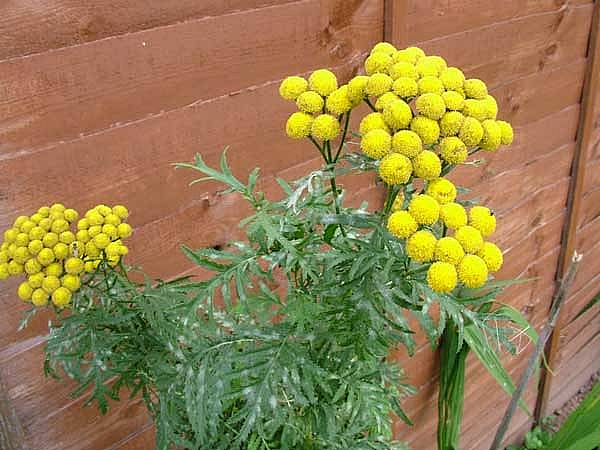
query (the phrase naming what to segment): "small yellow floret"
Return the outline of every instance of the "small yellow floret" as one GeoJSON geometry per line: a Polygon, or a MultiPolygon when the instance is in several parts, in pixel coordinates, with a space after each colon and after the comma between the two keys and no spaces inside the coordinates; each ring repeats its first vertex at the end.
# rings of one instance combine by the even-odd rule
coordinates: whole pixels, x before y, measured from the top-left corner
{"type": "Polygon", "coordinates": [[[299,95],[296,100],[296,104],[299,110],[306,113],[312,114],[320,111],[323,109],[324,103],[323,97],[317,93],[313,91],[306,91],[299,95]]]}
{"type": "Polygon", "coordinates": [[[366,115],[361,121],[359,127],[359,131],[362,136],[375,129],[380,129],[388,132],[390,131],[384,119],[382,114],[378,112],[374,112],[366,115]]]}
{"type": "Polygon", "coordinates": [[[326,69],[318,69],[311,74],[308,80],[309,89],[315,91],[324,97],[328,96],[331,93],[338,88],[338,84],[337,79],[334,73],[326,69]]]}
{"type": "Polygon", "coordinates": [[[291,114],[286,123],[286,133],[290,138],[297,139],[307,138],[310,134],[311,128],[313,121],[313,117],[306,113],[300,112],[296,112],[291,114]]]}
{"type": "Polygon", "coordinates": [[[502,132],[500,127],[497,122],[497,121],[490,119],[482,121],[483,135],[482,139],[479,145],[480,148],[487,151],[494,151],[498,149],[501,144],[502,136],[502,132]]]}
{"type": "Polygon", "coordinates": [[[413,216],[406,211],[394,211],[390,216],[387,223],[387,228],[390,233],[396,237],[400,239],[406,239],[418,230],[418,225],[413,216]]]}
{"type": "Polygon", "coordinates": [[[435,260],[444,262],[449,263],[457,266],[465,255],[464,250],[459,242],[455,238],[447,236],[440,239],[437,243],[434,258],[435,256],[435,260]]]}
{"type": "Polygon", "coordinates": [[[483,237],[487,237],[494,233],[496,226],[496,217],[489,208],[482,206],[473,206],[469,212],[469,225],[470,225],[480,231],[483,237]]]}
{"type": "Polygon", "coordinates": [[[314,119],[312,123],[311,130],[311,135],[313,138],[328,141],[332,140],[336,138],[340,132],[340,126],[337,118],[331,115],[327,114],[321,114],[314,119]]]}
{"type": "Polygon", "coordinates": [[[357,104],[361,102],[365,96],[366,92],[366,86],[369,80],[369,76],[359,75],[351,79],[348,83],[348,96],[353,104],[357,104]]]}
{"type": "Polygon", "coordinates": [[[335,115],[339,115],[344,114],[352,109],[352,103],[348,95],[348,89],[347,85],[344,85],[334,91],[327,97],[326,104],[326,110],[335,115]]]}
{"type": "Polygon", "coordinates": [[[446,111],[446,107],[444,102],[441,96],[437,94],[431,93],[426,93],[419,96],[415,101],[415,105],[417,112],[424,116],[432,119],[437,120],[441,119],[446,111]]]}
{"type": "Polygon", "coordinates": [[[387,74],[390,67],[393,63],[392,57],[388,54],[384,52],[375,52],[366,58],[364,65],[367,75],[372,75],[376,73],[383,73],[387,74]]]}
{"type": "Polygon", "coordinates": [[[128,224],[126,223],[122,223],[117,226],[118,237],[124,239],[129,237],[132,235],[133,231],[132,227],[128,224]]]}
{"type": "Polygon", "coordinates": [[[299,95],[306,91],[308,87],[308,82],[304,78],[297,76],[291,76],[284,79],[281,84],[279,88],[279,93],[281,97],[287,100],[295,101],[299,95]]]}
{"type": "Polygon", "coordinates": [[[433,263],[429,268],[427,274],[427,281],[432,290],[439,293],[447,293],[452,291],[457,286],[457,272],[455,266],[446,262],[442,262],[438,261],[433,263]]]}
{"type": "Polygon", "coordinates": [[[40,307],[40,306],[44,306],[48,303],[49,296],[47,292],[41,288],[38,288],[33,291],[31,298],[33,305],[40,307]]]}
{"type": "Polygon", "coordinates": [[[410,160],[405,156],[398,153],[391,153],[383,158],[380,163],[379,170],[379,175],[384,182],[389,185],[394,185],[407,183],[412,173],[412,165],[410,160]]]}
{"type": "Polygon", "coordinates": [[[406,248],[408,256],[412,259],[418,262],[430,262],[433,258],[436,246],[437,240],[433,234],[427,230],[420,230],[410,236],[407,241],[406,248]]]}
{"type": "Polygon", "coordinates": [[[33,289],[27,281],[26,282],[22,282],[19,286],[17,290],[17,294],[20,299],[24,301],[29,301],[31,298],[33,291],[33,289]]]}
{"type": "Polygon", "coordinates": [[[425,76],[418,81],[418,88],[419,94],[434,93],[440,95],[444,92],[443,84],[440,79],[434,76],[425,76]]]}
{"type": "Polygon", "coordinates": [[[461,70],[455,67],[450,67],[443,70],[440,75],[440,79],[447,90],[456,90],[462,88],[465,80],[465,76],[461,70]]]}
{"type": "Polygon", "coordinates": [[[496,101],[494,97],[488,94],[481,102],[486,115],[486,119],[496,119],[498,111],[498,106],[496,101]]]}
{"type": "Polygon", "coordinates": [[[500,120],[498,120],[497,123],[500,128],[501,132],[501,144],[504,145],[509,145],[512,143],[514,136],[513,128],[512,127],[508,122],[500,120]]]}
{"type": "Polygon", "coordinates": [[[423,149],[422,141],[419,136],[415,132],[408,130],[400,130],[393,135],[391,146],[392,151],[403,155],[409,158],[415,158],[423,149]]]}
{"type": "Polygon", "coordinates": [[[454,202],[456,198],[457,194],[457,190],[454,184],[450,181],[444,178],[437,178],[429,182],[427,188],[426,193],[437,200],[441,205],[448,203],[454,202]]]}
{"type": "Polygon", "coordinates": [[[421,194],[413,197],[409,204],[408,210],[418,224],[431,225],[438,220],[440,211],[440,204],[432,197],[425,194],[421,194]]]}
{"type": "Polygon", "coordinates": [[[424,150],[417,155],[413,160],[413,167],[415,176],[427,180],[431,180],[439,177],[441,173],[441,162],[438,156],[433,152],[428,150],[424,150]]]}
{"type": "Polygon", "coordinates": [[[458,269],[458,275],[461,282],[468,288],[477,288],[484,285],[488,276],[488,270],[486,264],[479,256],[473,255],[466,255],[461,262],[458,269]]]}
{"type": "Polygon", "coordinates": [[[393,92],[400,97],[404,99],[408,99],[414,97],[418,94],[418,87],[417,82],[413,79],[406,77],[398,77],[394,82],[392,86],[393,92]]]}
{"type": "Polygon", "coordinates": [[[388,75],[381,73],[377,73],[370,76],[365,88],[366,94],[370,96],[381,96],[386,92],[390,91],[393,83],[393,79],[388,75]]]}
{"type": "Polygon", "coordinates": [[[483,129],[481,123],[477,119],[470,117],[466,117],[461,128],[458,136],[468,148],[475,147],[480,143],[483,136],[483,129]]]}
{"type": "Polygon", "coordinates": [[[457,165],[463,163],[467,159],[468,155],[468,151],[463,141],[456,137],[452,136],[450,137],[446,137],[441,140],[440,147],[440,154],[443,159],[448,163],[457,165]]]}
{"type": "Polygon", "coordinates": [[[485,242],[482,248],[477,255],[483,259],[487,266],[489,272],[496,272],[502,267],[503,261],[503,256],[502,252],[499,247],[494,244],[490,242],[485,242]]]}
{"type": "Polygon", "coordinates": [[[475,254],[483,247],[483,238],[479,230],[469,225],[465,225],[457,229],[454,236],[464,249],[466,253],[470,253],[475,254]]]}
{"type": "Polygon", "coordinates": [[[368,156],[374,159],[380,159],[387,155],[390,152],[392,139],[390,135],[387,131],[380,129],[373,129],[362,137],[360,145],[363,152],[368,156]]]}
{"type": "Polygon", "coordinates": [[[389,69],[389,74],[392,79],[396,80],[399,78],[407,78],[416,82],[419,77],[417,72],[415,66],[407,62],[400,61],[392,65],[389,69]]]}
{"type": "Polygon", "coordinates": [[[382,111],[388,106],[395,101],[400,100],[400,99],[395,93],[391,92],[386,92],[378,98],[375,104],[375,109],[379,110],[377,111],[382,111]]]}
{"type": "Polygon", "coordinates": [[[440,135],[440,128],[438,122],[434,120],[427,117],[421,116],[417,116],[412,119],[410,125],[410,129],[416,133],[421,139],[424,144],[432,144],[438,140],[440,135]]]}
{"type": "Polygon", "coordinates": [[[386,54],[391,55],[395,53],[397,51],[395,47],[391,43],[387,42],[378,42],[372,49],[370,53],[373,54],[377,52],[382,52],[386,54]]]}
{"type": "Polygon", "coordinates": [[[49,275],[43,279],[42,284],[42,289],[43,289],[49,294],[50,294],[60,287],[60,281],[57,276],[49,275]]]}
{"type": "Polygon", "coordinates": [[[64,287],[58,287],[52,294],[52,301],[55,306],[59,308],[62,308],[66,306],[70,303],[72,295],[71,291],[64,287]]]}
{"type": "Polygon", "coordinates": [[[69,274],[77,275],[81,273],[84,269],[84,263],[80,258],[72,257],[65,261],[65,271],[69,274]]]}
{"type": "Polygon", "coordinates": [[[458,134],[462,125],[464,121],[464,117],[463,114],[457,111],[447,111],[443,116],[440,121],[440,131],[442,136],[454,136],[458,134]]]}
{"type": "Polygon", "coordinates": [[[487,87],[484,82],[478,79],[466,79],[463,86],[466,96],[470,98],[483,100],[488,94],[487,87]]]}
{"type": "Polygon", "coordinates": [[[383,111],[383,117],[385,121],[392,129],[397,130],[409,127],[412,117],[412,111],[409,105],[402,100],[398,100],[389,104],[383,111]]]}
{"type": "Polygon", "coordinates": [[[482,121],[486,119],[487,115],[486,108],[485,110],[485,105],[482,100],[471,99],[467,99],[464,104],[464,108],[463,108],[462,112],[465,116],[472,117],[478,120],[478,121],[482,121]]]}
{"type": "Polygon", "coordinates": [[[112,209],[112,213],[118,217],[119,219],[124,220],[129,216],[129,212],[128,210],[125,206],[121,205],[115,205],[112,209]]]}
{"type": "Polygon", "coordinates": [[[453,111],[459,111],[463,109],[465,100],[462,95],[457,92],[453,91],[447,91],[441,94],[444,101],[447,109],[453,111]]]}

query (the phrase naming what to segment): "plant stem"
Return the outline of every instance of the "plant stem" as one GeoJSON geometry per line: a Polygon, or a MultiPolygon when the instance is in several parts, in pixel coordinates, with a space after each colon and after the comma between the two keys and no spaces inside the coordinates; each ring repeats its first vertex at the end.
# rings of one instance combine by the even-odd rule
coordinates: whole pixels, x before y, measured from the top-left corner
{"type": "Polygon", "coordinates": [[[538,338],[534,352],[530,357],[525,371],[521,377],[518,385],[511,398],[511,400],[498,429],[492,444],[489,450],[498,450],[515,412],[520,398],[526,386],[529,379],[532,375],[537,367],[537,363],[546,343],[554,328],[568,289],[572,283],[580,261],[582,256],[575,253],[573,257],[566,276],[562,279],[553,300],[548,320],[538,338]]]}
{"type": "Polygon", "coordinates": [[[382,213],[383,217],[387,216],[389,213],[400,190],[400,189],[401,188],[396,185],[391,185],[393,186],[388,186],[388,190],[386,199],[382,213]]]}
{"type": "Polygon", "coordinates": [[[377,112],[377,110],[373,104],[372,104],[368,98],[365,98],[364,100],[367,105],[373,110],[371,111],[377,112]]]}
{"type": "Polygon", "coordinates": [[[338,160],[344,145],[346,136],[348,131],[351,112],[351,110],[346,114],[345,121],[343,131],[339,145],[335,156],[332,162],[335,164],[338,160]]]}

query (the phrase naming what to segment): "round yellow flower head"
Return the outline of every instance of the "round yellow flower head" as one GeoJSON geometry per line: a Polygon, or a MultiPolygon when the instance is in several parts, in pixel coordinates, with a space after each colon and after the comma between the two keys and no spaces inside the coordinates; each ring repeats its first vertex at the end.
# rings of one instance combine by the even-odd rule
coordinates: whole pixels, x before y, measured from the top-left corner
{"type": "Polygon", "coordinates": [[[107,224],[115,226],[119,225],[121,222],[121,220],[116,214],[112,213],[105,217],[105,225],[107,224]]]}
{"type": "Polygon", "coordinates": [[[58,277],[62,275],[63,271],[63,267],[62,263],[58,263],[56,262],[47,266],[45,270],[46,275],[58,277]]]}
{"type": "Polygon", "coordinates": [[[88,257],[92,257],[94,258],[99,257],[101,252],[100,251],[93,242],[94,241],[90,241],[85,244],[85,253],[88,257]]]}
{"type": "Polygon", "coordinates": [[[413,158],[419,154],[423,149],[421,138],[414,132],[409,130],[400,130],[393,135],[391,145],[392,151],[403,155],[409,158],[413,158]]]}
{"type": "Polygon", "coordinates": [[[43,279],[42,284],[42,289],[43,289],[49,294],[50,294],[60,287],[60,281],[56,276],[48,275],[43,279]]]}
{"type": "Polygon", "coordinates": [[[389,69],[389,74],[392,79],[396,80],[401,77],[410,79],[415,81],[419,78],[418,74],[414,65],[407,62],[400,61],[392,65],[389,69]]]}
{"type": "MultiPolygon", "coordinates": [[[[112,209],[112,214],[116,215],[119,219],[123,220],[127,219],[129,215],[129,211],[128,210],[125,206],[121,205],[115,205],[112,209]]],[[[108,214],[107,217],[108,219],[108,214]]]]}
{"type": "Polygon", "coordinates": [[[431,232],[427,230],[420,230],[411,235],[407,240],[406,249],[408,256],[412,259],[418,262],[430,262],[433,258],[436,246],[437,240],[431,232]]]}
{"type": "Polygon", "coordinates": [[[465,76],[461,70],[455,67],[450,67],[445,69],[441,72],[439,77],[442,82],[444,86],[447,90],[456,90],[462,88],[465,80],[465,76]]]}
{"type": "Polygon", "coordinates": [[[296,100],[296,104],[299,110],[303,112],[311,114],[319,112],[323,109],[324,103],[323,97],[317,93],[313,91],[306,91],[299,95],[296,100]]]}
{"type": "Polygon", "coordinates": [[[464,103],[464,107],[462,112],[465,116],[472,117],[480,121],[485,120],[487,116],[487,112],[485,108],[485,105],[482,100],[471,99],[467,99],[464,103]]]}
{"type": "Polygon", "coordinates": [[[45,218],[49,216],[50,212],[50,207],[46,206],[43,206],[38,209],[37,213],[41,215],[41,216],[45,218]]]}
{"type": "Polygon", "coordinates": [[[47,292],[41,288],[38,288],[33,291],[31,298],[32,304],[39,307],[44,306],[48,303],[49,296],[47,292]]]}
{"type": "Polygon", "coordinates": [[[438,220],[440,212],[440,204],[432,197],[425,194],[420,194],[413,197],[410,202],[408,208],[409,213],[413,216],[417,223],[425,225],[432,225],[438,220]]]}
{"type": "Polygon", "coordinates": [[[481,123],[477,119],[470,117],[466,117],[460,130],[458,136],[463,142],[467,147],[475,147],[480,143],[483,136],[483,129],[481,123]]]}
{"type": "Polygon", "coordinates": [[[440,135],[440,128],[438,122],[434,120],[424,116],[417,116],[412,119],[410,125],[410,129],[416,133],[421,139],[424,144],[432,144],[438,140],[440,135]]]}
{"type": "Polygon", "coordinates": [[[494,244],[490,242],[484,242],[483,248],[479,251],[477,255],[483,259],[487,267],[489,272],[496,272],[502,267],[503,261],[503,256],[502,252],[499,247],[494,244]]]}
{"type": "Polygon", "coordinates": [[[7,267],[8,273],[13,276],[18,275],[24,272],[24,266],[16,261],[12,260],[8,263],[7,267]]]}
{"type": "Polygon", "coordinates": [[[368,57],[366,59],[364,64],[366,75],[372,75],[376,73],[386,73],[387,75],[388,70],[393,63],[392,57],[388,54],[382,51],[373,53],[368,57]]]}
{"type": "Polygon", "coordinates": [[[363,152],[368,156],[374,159],[380,159],[387,155],[390,152],[392,139],[390,135],[387,131],[380,129],[373,129],[362,137],[360,145],[363,152]]]}
{"type": "Polygon", "coordinates": [[[81,218],[77,223],[77,229],[80,230],[87,230],[89,227],[90,226],[89,221],[87,218],[81,218]]]}
{"type": "Polygon", "coordinates": [[[311,134],[313,138],[328,141],[335,139],[339,135],[340,131],[340,126],[337,118],[328,114],[321,114],[314,119],[312,123],[311,130],[311,134]]]}
{"type": "Polygon", "coordinates": [[[480,101],[485,113],[485,118],[490,119],[496,119],[498,112],[498,106],[496,101],[494,97],[488,94],[484,99],[480,101]]]}
{"type": "Polygon", "coordinates": [[[489,208],[482,206],[475,206],[470,209],[469,214],[469,225],[470,225],[480,231],[483,237],[487,237],[494,233],[496,226],[496,217],[489,208]]]}
{"type": "Polygon", "coordinates": [[[308,87],[308,82],[304,78],[297,76],[291,76],[284,79],[280,85],[279,89],[279,93],[281,97],[287,100],[294,101],[296,100],[298,96],[306,91],[308,87]]]}
{"type": "Polygon", "coordinates": [[[435,252],[434,257],[436,261],[440,261],[449,263],[457,266],[465,255],[464,250],[460,244],[455,238],[451,237],[442,237],[437,243],[435,252]]]}
{"type": "Polygon", "coordinates": [[[348,83],[348,96],[353,104],[357,104],[361,102],[365,96],[366,92],[366,86],[369,80],[369,76],[359,75],[351,79],[348,83]]]}
{"type": "Polygon", "coordinates": [[[373,130],[378,129],[388,132],[390,131],[383,117],[383,114],[376,112],[368,114],[361,120],[359,127],[359,131],[362,136],[364,136],[369,132],[373,130]]]}
{"type": "Polygon", "coordinates": [[[62,203],[56,203],[50,206],[50,212],[64,212],[66,208],[62,203]]]}
{"type": "Polygon", "coordinates": [[[370,53],[373,54],[377,52],[382,52],[386,54],[390,55],[394,54],[397,50],[391,43],[385,42],[380,42],[376,44],[375,44],[370,53]]]}
{"type": "Polygon", "coordinates": [[[439,177],[441,173],[441,162],[438,156],[433,152],[428,150],[424,150],[417,155],[413,160],[414,175],[425,180],[432,180],[439,177]]]}
{"type": "Polygon", "coordinates": [[[37,273],[39,273],[42,269],[42,267],[40,263],[35,259],[28,259],[24,264],[24,272],[30,275],[37,273]]]}
{"type": "Polygon", "coordinates": [[[417,97],[415,104],[416,109],[420,114],[424,116],[432,119],[437,120],[441,119],[446,111],[446,107],[442,97],[440,95],[432,93],[426,93],[417,97]]]}
{"type": "Polygon", "coordinates": [[[432,56],[426,56],[420,60],[428,63],[432,63],[436,65],[438,69],[438,72],[441,73],[448,68],[446,61],[440,56],[434,55],[430,55],[432,56]]]}
{"type": "Polygon", "coordinates": [[[406,99],[414,97],[418,94],[418,87],[417,82],[413,79],[406,77],[398,77],[394,82],[392,86],[393,92],[400,97],[406,99]]]}
{"type": "Polygon", "coordinates": [[[35,240],[39,240],[43,239],[44,235],[46,234],[46,230],[39,226],[35,226],[29,233],[28,237],[30,241],[35,240]]]}
{"type": "Polygon", "coordinates": [[[17,246],[21,247],[25,247],[28,245],[29,241],[29,237],[27,233],[18,233],[16,237],[14,242],[17,246]]]}
{"type": "Polygon", "coordinates": [[[37,254],[37,258],[38,262],[44,266],[48,266],[50,264],[55,261],[55,256],[52,250],[48,248],[44,248],[37,254]]]}
{"type": "Polygon", "coordinates": [[[64,217],[68,222],[72,223],[78,219],[79,215],[77,211],[71,208],[67,208],[64,212],[64,217]]]}
{"type": "Polygon", "coordinates": [[[21,264],[24,264],[27,260],[31,258],[31,254],[29,253],[28,248],[23,246],[24,247],[17,247],[13,253],[12,258],[17,262],[21,264]]]}
{"type": "Polygon", "coordinates": [[[409,47],[405,49],[400,50],[393,54],[393,59],[396,63],[401,61],[410,63],[414,65],[417,61],[425,56],[425,52],[421,49],[417,47],[409,47]]]}
{"type": "Polygon", "coordinates": [[[103,249],[110,244],[110,237],[103,233],[100,233],[94,237],[92,241],[97,248],[99,249],[103,249]]]}
{"type": "Polygon", "coordinates": [[[457,272],[455,266],[446,262],[442,262],[438,261],[433,263],[429,268],[427,274],[427,281],[432,290],[439,293],[447,293],[452,291],[457,286],[457,272]]]}
{"type": "Polygon", "coordinates": [[[409,105],[402,100],[398,100],[391,103],[383,110],[383,117],[385,121],[391,128],[396,130],[406,128],[409,126],[412,118],[412,111],[409,105]]]}
{"type": "Polygon", "coordinates": [[[38,272],[38,273],[30,275],[28,278],[28,282],[31,287],[35,289],[41,287],[42,285],[43,280],[45,276],[43,272],[38,272]]]}
{"type": "Polygon", "coordinates": [[[91,226],[95,226],[102,225],[104,222],[104,218],[98,211],[92,210],[87,217],[90,228],[91,226]]]}
{"type": "Polygon", "coordinates": [[[426,76],[418,80],[418,90],[419,94],[432,93],[440,95],[444,92],[444,88],[442,82],[437,77],[433,76],[426,76]]]}
{"type": "Polygon", "coordinates": [[[487,280],[488,274],[488,270],[486,264],[479,256],[473,255],[466,255],[462,260],[458,268],[458,275],[461,282],[468,288],[477,288],[483,286],[487,280]]]}
{"type": "Polygon", "coordinates": [[[119,238],[120,238],[124,239],[129,237],[132,235],[133,231],[132,227],[128,224],[127,223],[123,223],[117,226],[117,231],[119,238]]]}
{"type": "Polygon", "coordinates": [[[25,301],[29,301],[31,298],[33,292],[33,288],[30,286],[28,282],[23,282],[18,286],[17,293],[18,297],[22,300],[25,301]]]}
{"type": "Polygon", "coordinates": [[[466,160],[468,156],[468,152],[464,142],[457,137],[451,136],[453,137],[446,137],[441,140],[440,147],[440,154],[443,159],[447,162],[451,164],[461,164],[466,160]]]}
{"type": "Polygon", "coordinates": [[[484,82],[478,79],[466,79],[463,86],[465,93],[468,98],[478,99],[482,100],[485,99],[488,94],[487,87],[484,82]]]}
{"type": "Polygon", "coordinates": [[[421,78],[426,77],[438,77],[440,72],[438,64],[435,63],[426,59],[427,57],[420,59],[416,64],[416,69],[418,73],[421,78]]]}
{"type": "Polygon", "coordinates": [[[33,221],[27,220],[21,226],[19,230],[24,233],[28,234],[36,225],[33,221]]]}
{"type": "Polygon", "coordinates": [[[463,109],[465,100],[462,95],[457,92],[453,91],[447,91],[441,94],[441,95],[445,103],[447,109],[453,111],[459,111],[463,109]]]}
{"type": "Polygon", "coordinates": [[[479,230],[469,225],[466,225],[459,228],[455,231],[455,237],[457,241],[461,244],[466,253],[476,254],[483,246],[483,238],[479,230]]]}
{"type": "Polygon", "coordinates": [[[412,173],[412,165],[409,159],[405,156],[398,153],[392,153],[382,158],[379,169],[379,175],[384,182],[389,185],[394,185],[407,183],[412,173]]]}
{"type": "Polygon", "coordinates": [[[464,117],[463,114],[457,111],[447,111],[442,117],[440,121],[440,131],[442,136],[454,136],[458,134],[462,125],[464,121],[464,117]]]}
{"type": "Polygon", "coordinates": [[[351,110],[353,105],[348,95],[348,89],[347,85],[344,85],[334,91],[327,97],[326,104],[326,109],[331,113],[335,115],[340,115],[345,113],[351,110]]]}
{"type": "Polygon", "coordinates": [[[104,224],[102,228],[102,233],[106,235],[111,239],[117,238],[118,234],[118,230],[116,226],[111,224],[104,224]]]}
{"type": "Polygon", "coordinates": [[[400,239],[406,239],[418,230],[418,225],[414,218],[406,211],[394,211],[390,216],[387,223],[387,228],[390,233],[396,237],[400,239]]]}
{"type": "Polygon", "coordinates": [[[378,98],[375,104],[375,108],[379,111],[382,111],[388,106],[395,101],[400,99],[395,93],[391,92],[386,92],[378,98]]]}
{"type": "Polygon", "coordinates": [[[457,194],[457,190],[454,184],[450,181],[444,178],[436,178],[438,179],[431,180],[428,184],[426,192],[427,194],[437,200],[440,205],[453,202],[456,198],[457,194]]]}
{"type": "Polygon", "coordinates": [[[392,78],[388,75],[381,73],[377,73],[370,76],[365,88],[366,94],[370,96],[381,96],[386,92],[390,91],[392,86],[393,82],[392,78]]]}
{"type": "Polygon", "coordinates": [[[8,263],[1,263],[0,266],[0,280],[4,280],[8,278],[11,274],[9,272],[8,267],[8,263]]]}
{"type": "Polygon", "coordinates": [[[63,287],[67,288],[70,292],[74,292],[78,290],[79,289],[81,285],[79,276],[71,274],[67,274],[62,278],[61,283],[63,287]]]}
{"type": "Polygon", "coordinates": [[[313,118],[312,116],[306,113],[300,112],[296,112],[291,114],[286,123],[286,133],[290,138],[297,139],[307,138],[310,134],[313,118]]]}
{"type": "Polygon", "coordinates": [[[21,215],[16,218],[13,223],[13,227],[17,229],[21,229],[19,228],[26,222],[30,220],[30,217],[23,215],[21,215]]]}
{"type": "Polygon", "coordinates": [[[84,262],[79,258],[71,257],[65,261],[65,271],[69,274],[77,275],[84,271],[84,262]]]}
{"type": "Polygon", "coordinates": [[[76,234],[76,239],[84,243],[87,243],[91,238],[89,235],[88,230],[79,230],[76,234]]]}
{"type": "Polygon", "coordinates": [[[483,135],[482,139],[479,145],[480,148],[487,151],[494,151],[498,149],[501,144],[502,132],[500,127],[495,120],[490,119],[482,121],[483,135]]]}
{"type": "Polygon", "coordinates": [[[70,303],[72,295],[71,291],[64,287],[58,287],[52,294],[52,301],[55,306],[59,308],[62,308],[66,306],[70,303]]]}
{"type": "Polygon", "coordinates": [[[512,143],[514,136],[513,129],[511,125],[507,122],[506,121],[498,120],[496,122],[500,128],[501,134],[501,144],[504,145],[509,145],[512,143]]]}
{"type": "Polygon", "coordinates": [[[309,89],[315,91],[324,97],[328,96],[328,95],[338,88],[338,84],[337,79],[334,73],[326,69],[318,69],[313,72],[308,79],[308,83],[309,89]]]}

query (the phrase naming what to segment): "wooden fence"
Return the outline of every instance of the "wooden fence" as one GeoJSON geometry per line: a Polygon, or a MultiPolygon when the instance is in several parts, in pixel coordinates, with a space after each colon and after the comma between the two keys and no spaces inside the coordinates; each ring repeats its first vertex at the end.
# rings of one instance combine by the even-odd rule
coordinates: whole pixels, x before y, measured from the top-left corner
{"type": "MultiPolygon", "coordinates": [[[[498,242],[506,253],[502,277],[535,277],[535,281],[509,289],[503,298],[526,314],[537,327],[546,319],[560,263],[576,248],[585,256],[549,352],[554,375],[546,377],[541,390],[534,379],[524,397],[533,410],[538,398],[544,415],[568,400],[600,365],[600,317],[597,308],[577,317],[577,313],[600,289],[600,94],[600,45],[597,36],[599,5],[591,0],[180,0],[169,2],[162,0],[60,0],[37,2],[14,0],[0,4],[0,230],[15,216],[57,199],[83,211],[97,202],[129,204],[135,229],[130,256],[151,274],[169,277],[193,271],[177,247],[183,242],[193,246],[219,246],[236,236],[236,223],[243,211],[237,197],[216,195],[216,187],[188,186],[189,174],[175,172],[169,163],[188,160],[199,151],[214,163],[225,144],[231,146],[230,157],[235,173],[243,174],[260,165],[268,192],[276,192],[274,177],[293,178],[318,162],[307,145],[288,141],[282,130],[291,107],[277,97],[278,83],[287,75],[327,66],[346,78],[357,72],[369,47],[385,38],[400,46],[416,44],[488,83],[499,104],[502,117],[515,125],[516,140],[510,149],[490,155],[482,166],[462,169],[456,178],[494,208],[499,218],[498,242]]],[[[139,400],[118,402],[105,417],[68,396],[71,385],[44,379],[42,372],[43,342],[49,316],[39,315],[24,332],[15,332],[25,307],[14,295],[15,284],[3,284],[0,300],[5,312],[0,327],[0,446],[7,449],[52,450],[132,450],[153,448],[153,427],[139,400]]],[[[420,392],[404,403],[416,427],[397,426],[397,433],[416,450],[429,450],[435,447],[435,357],[423,341],[414,358],[395,354],[420,392]]],[[[465,450],[487,448],[508,399],[478,363],[469,361],[462,445],[465,450]]],[[[346,185],[359,200],[381,201],[381,190],[365,182],[346,185]]],[[[530,347],[505,362],[514,378],[523,370],[530,347]]],[[[520,437],[533,421],[519,412],[511,427],[512,439],[520,437]]]]}

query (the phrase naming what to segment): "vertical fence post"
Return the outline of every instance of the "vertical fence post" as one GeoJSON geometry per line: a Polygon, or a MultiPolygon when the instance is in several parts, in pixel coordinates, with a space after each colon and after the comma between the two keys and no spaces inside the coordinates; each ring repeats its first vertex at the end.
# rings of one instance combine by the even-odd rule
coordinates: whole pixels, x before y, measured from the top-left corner
{"type": "MultiPolygon", "coordinates": [[[[595,1],[587,54],[588,58],[581,100],[581,110],[571,171],[571,176],[567,200],[567,215],[562,233],[561,248],[557,271],[557,279],[562,279],[565,275],[575,249],[577,228],[579,223],[579,216],[587,155],[591,142],[593,127],[594,107],[600,86],[600,0],[595,1]]],[[[535,412],[535,419],[538,423],[551,412],[548,407],[552,381],[552,374],[547,370],[542,370],[535,412]]],[[[547,363],[550,370],[554,369],[557,362],[562,328],[565,324],[564,310],[558,319],[557,324],[545,352],[547,363]]]]}
{"type": "Polygon", "coordinates": [[[384,40],[391,43],[397,47],[400,48],[407,45],[407,21],[409,0],[384,0],[384,40]]]}

